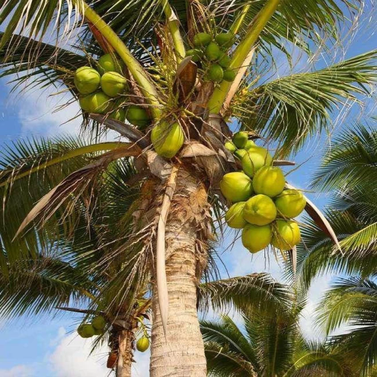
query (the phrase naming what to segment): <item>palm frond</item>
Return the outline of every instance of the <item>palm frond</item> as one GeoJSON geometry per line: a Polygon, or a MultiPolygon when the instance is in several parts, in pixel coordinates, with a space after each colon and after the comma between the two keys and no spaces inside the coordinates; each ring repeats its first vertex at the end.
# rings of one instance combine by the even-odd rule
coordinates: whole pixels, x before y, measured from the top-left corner
{"type": "Polygon", "coordinates": [[[280,146],[279,156],[289,155],[300,148],[308,137],[316,135],[329,128],[330,114],[339,107],[341,102],[358,101],[357,95],[369,93],[367,86],[375,82],[377,77],[373,61],[377,58],[377,51],[372,51],[315,72],[296,74],[278,79],[265,84],[251,92],[249,98],[250,102],[242,105],[236,111],[245,128],[262,133],[266,137],[278,142],[280,146]]]}
{"type": "Polygon", "coordinates": [[[267,274],[262,273],[209,282],[200,285],[198,291],[198,299],[200,307],[204,310],[209,307],[224,312],[226,308],[233,307],[240,311],[250,313],[254,311],[266,312],[279,309],[286,310],[292,299],[292,293],[287,286],[276,282],[267,274]]]}

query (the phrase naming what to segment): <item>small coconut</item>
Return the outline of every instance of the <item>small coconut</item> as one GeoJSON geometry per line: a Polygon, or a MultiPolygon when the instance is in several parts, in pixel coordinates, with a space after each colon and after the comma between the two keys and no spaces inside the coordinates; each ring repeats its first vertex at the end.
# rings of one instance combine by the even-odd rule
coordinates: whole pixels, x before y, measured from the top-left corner
{"type": "Polygon", "coordinates": [[[270,225],[259,226],[250,224],[247,224],[244,228],[242,232],[242,242],[244,247],[248,249],[251,253],[255,253],[266,248],[270,244],[272,236],[272,231],[270,225]]]}
{"type": "Polygon", "coordinates": [[[266,225],[274,221],[277,215],[276,207],[272,199],[265,195],[259,194],[250,198],[246,203],[244,209],[244,217],[246,221],[252,224],[261,226],[266,225]]]}

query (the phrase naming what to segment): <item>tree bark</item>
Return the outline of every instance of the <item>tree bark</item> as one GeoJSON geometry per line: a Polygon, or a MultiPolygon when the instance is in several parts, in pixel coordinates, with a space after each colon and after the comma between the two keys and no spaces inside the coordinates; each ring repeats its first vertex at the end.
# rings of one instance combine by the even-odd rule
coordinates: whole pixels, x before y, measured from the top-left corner
{"type": "Polygon", "coordinates": [[[132,343],[134,339],[134,335],[132,331],[126,330],[122,330],[119,335],[119,348],[117,364],[116,371],[116,377],[131,377],[132,355],[133,354],[132,349],[133,351],[132,343]]]}
{"type": "Polygon", "coordinates": [[[153,315],[152,338],[150,377],[206,377],[206,361],[204,353],[204,346],[199,326],[197,314],[197,285],[207,260],[207,252],[206,241],[210,235],[209,224],[210,214],[208,209],[207,192],[205,186],[196,177],[180,167],[177,179],[177,186],[172,201],[166,227],[166,271],[168,291],[169,310],[166,339],[163,329],[158,302],[156,285],[154,286],[152,303],[153,315]]]}

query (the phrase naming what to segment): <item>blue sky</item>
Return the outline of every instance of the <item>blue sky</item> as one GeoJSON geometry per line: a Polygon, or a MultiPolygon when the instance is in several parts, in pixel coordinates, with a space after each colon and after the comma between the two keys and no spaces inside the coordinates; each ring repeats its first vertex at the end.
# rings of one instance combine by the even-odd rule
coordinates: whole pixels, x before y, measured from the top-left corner
{"type": "MultiPolygon", "coordinates": [[[[22,318],[8,322],[0,320],[1,335],[0,340],[0,377],[73,377],[106,376],[108,371],[104,366],[106,355],[106,348],[101,349],[96,355],[87,358],[90,348],[90,342],[77,338],[74,332],[80,317],[62,314],[54,318],[46,316],[42,318],[22,318]]],[[[67,111],[51,114],[57,102],[63,100],[47,98],[54,90],[43,92],[35,90],[22,96],[9,95],[9,88],[6,84],[7,80],[3,79],[0,82],[0,147],[11,141],[30,136],[52,136],[57,134],[78,133],[79,120],[62,125],[67,120],[75,116],[79,108],[75,105],[69,107],[67,111]]],[[[269,262],[261,252],[254,258],[237,242],[232,251],[224,252],[223,259],[231,275],[240,275],[252,272],[270,271],[276,278],[280,278],[281,269],[271,255],[269,262]]],[[[290,181],[301,188],[307,187],[318,164],[323,151],[328,142],[328,138],[325,135],[307,144],[294,160],[299,164],[306,163],[290,176],[290,181]]],[[[377,48],[377,42],[368,23],[371,13],[367,12],[361,21],[361,30],[349,46],[345,54],[346,58],[377,48]]],[[[313,337],[315,333],[310,320],[316,302],[331,280],[331,276],[326,276],[318,279],[310,293],[309,302],[306,313],[308,317],[301,322],[307,335],[313,337]]],[[[348,115],[345,122],[338,122],[335,134],[360,117],[360,108],[356,106],[348,115]]],[[[138,361],[135,371],[135,376],[147,376],[148,354],[142,356],[138,355],[138,361]]],[[[362,118],[371,114],[376,99],[368,99],[366,103],[366,109],[363,113],[362,118]]],[[[322,207],[326,204],[326,195],[311,194],[312,198],[322,207]]],[[[234,233],[229,231],[219,249],[220,253],[233,239],[234,233]]],[[[296,65],[296,69],[303,69],[308,65],[304,56],[296,65]]],[[[320,60],[317,66],[322,66],[331,58],[327,56],[320,60]]],[[[281,63],[279,74],[286,72],[286,65],[281,63]]]]}

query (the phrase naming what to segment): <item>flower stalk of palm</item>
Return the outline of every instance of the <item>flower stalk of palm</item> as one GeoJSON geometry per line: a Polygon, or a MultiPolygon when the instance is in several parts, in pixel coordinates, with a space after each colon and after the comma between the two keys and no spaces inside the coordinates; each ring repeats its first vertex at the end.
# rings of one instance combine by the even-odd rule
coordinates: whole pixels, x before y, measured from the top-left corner
{"type": "MultiPolygon", "coordinates": [[[[197,318],[197,286],[208,261],[208,244],[213,238],[214,221],[211,214],[211,203],[222,203],[216,195],[219,182],[225,172],[236,169],[236,163],[224,146],[224,135],[231,135],[226,121],[229,114],[237,117],[246,128],[262,132],[282,144],[278,154],[283,157],[296,150],[309,134],[326,125],[329,110],[339,97],[353,98],[353,93],[360,93],[375,77],[370,63],[375,51],[316,72],[284,78],[251,88],[256,83],[250,78],[249,69],[257,69],[256,58],[284,36],[295,43],[299,35],[316,36],[318,28],[333,35],[337,21],[343,19],[342,11],[327,0],[312,1],[313,10],[303,20],[301,3],[270,0],[251,6],[248,2],[214,1],[207,6],[198,1],[184,2],[184,11],[179,10],[179,2],[157,1],[145,12],[143,0],[117,3],[109,0],[100,3],[68,0],[44,3],[9,0],[1,8],[0,22],[11,15],[0,43],[4,55],[23,72],[30,66],[22,64],[23,57],[29,56],[34,69],[33,75],[43,74],[49,79],[58,77],[77,99],[80,95],[72,82],[73,72],[84,65],[95,65],[95,57],[104,54],[100,47],[105,46],[124,63],[122,73],[130,90],[113,99],[94,93],[96,101],[101,97],[101,115],[84,113],[85,122],[95,127],[100,123],[126,137],[131,141],[104,153],[98,153],[90,164],[68,174],[59,184],[44,191],[45,195],[26,217],[16,235],[20,237],[31,222],[40,229],[45,228],[54,214],[60,214],[62,219],[68,219],[80,197],[90,197],[82,203],[84,207],[94,205],[92,183],[105,178],[113,162],[120,159],[133,160],[138,171],[139,185],[142,195],[136,206],[125,212],[129,234],[119,242],[119,253],[129,257],[136,266],[123,275],[125,292],[136,291],[145,280],[151,281],[153,294],[152,305],[153,317],[151,375],[191,375],[204,376],[206,372],[203,343],[197,318]],[[78,14],[91,23],[89,28],[84,27],[82,38],[89,52],[89,61],[85,64],[81,55],[48,46],[41,55],[25,53],[37,45],[25,37],[15,37],[18,43],[10,44],[9,40],[18,22],[21,31],[29,31],[29,37],[44,34],[51,21],[72,22],[72,8],[76,11],[72,26],[82,26],[78,14]],[[125,109],[129,106],[139,106],[152,116],[152,125],[143,128],[111,118],[111,111],[125,109]],[[185,57],[186,46],[192,47],[198,32],[210,35],[209,46],[200,47],[203,60],[195,64],[190,57],[185,57]],[[238,36],[237,47],[229,46],[227,51],[221,51],[214,40],[222,29],[231,30],[238,36]],[[231,53],[229,68],[235,72],[233,84],[220,80],[224,54],[231,53]],[[59,58],[56,64],[50,62],[55,53],[59,58]],[[220,66],[214,76],[213,64],[220,66]]],[[[7,163],[0,183],[4,187],[16,181],[19,174],[32,174],[25,165],[18,170],[18,164],[7,163]]],[[[61,156],[54,160],[39,159],[46,169],[61,162],[61,156]]],[[[5,75],[15,72],[4,59],[5,75]]],[[[113,294],[117,297],[128,297],[122,290],[113,294]]],[[[21,82],[33,76],[27,73],[20,77],[21,82]]],[[[218,215],[221,207],[212,205],[218,215]]]]}

